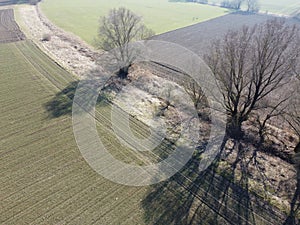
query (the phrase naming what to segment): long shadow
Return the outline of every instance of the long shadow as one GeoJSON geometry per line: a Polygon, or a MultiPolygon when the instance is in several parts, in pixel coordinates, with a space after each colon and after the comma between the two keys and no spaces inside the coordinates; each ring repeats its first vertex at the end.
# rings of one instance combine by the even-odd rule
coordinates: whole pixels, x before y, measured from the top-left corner
{"type": "MultiPolygon", "coordinates": [[[[216,158],[212,165],[206,170],[202,172],[198,172],[199,164],[199,157],[206,145],[206,142],[200,147],[194,156],[183,169],[169,180],[160,184],[151,187],[147,196],[143,199],[142,204],[145,211],[145,222],[148,224],[192,224],[211,224],[215,225],[238,224],[264,224],[262,223],[256,223],[256,217],[254,219],[252,202],[248,188],[247,166],[238,170],[242,172],[239,185],[233,184],[232,180],[234,179],[237,169],[237,165],[240,165],[242,160],[245,146],[236,141],[233,146],[239,154],[229,171],[220,171],[218,166],[222,161],[222,151],[216,158]]],[[[52,100],[45,105],[51,117],[58,117],[71,114],[74,96],[78,85],[78,81],[74,81],[54,96],[52,100]]],[[[98,103],[101,103],[104,99],[98,98],[98,103]]],[[[90,80],[85,81],[89,85],[90,80]]],[[[226,139],[222,146],[223,150],[226,139]]]]}
{"type": "Polygon", "coordinates": [[[148,224],[179,224],[183,225],[202,224],[220,225],[227,224],[239,225],[270,224],[274,225],[283,223],[283,218],[281,218],[276,210],[261,198],[253,193],[249,190],[249,178],[248,163],[245,159],[244,155],[247,151],[246,147],[242,142],[234,141],[233,149],[237,152],[237,156],[232,164],[226,169],[221,170],[219,165],[226,162],[220,157],[224,152],[219,155],[211,166],[206,170],[202,172],[198,172],[198,163],[197,156],[189,162],[182,170],[169,180],[159,185],[150,187],[147,197],[142,201],[142,205],[145,211],[145,222],[148,224]]]}
{"type": "MultiPolygon", "coordinates": [[[[86,95],[79,95],[86,97],[78,102],[83,108],[88,109],[92,107],[89,101],[90,100],[89,95],[93,95],[98,90],[92,90],[95,89],[95,80],[85,79],[87,80],[75,81],[70,83],[63,89],[56,94],[51,100],[52,101],[47,102],[44,106],[48,112],[50,118],[55,118],[60,117],[66,115],[71,115],[72,111],[73,103],[76,91],[80,93],[86,92],[86,95]]],[[[97,103],[98,106],[107,104],[109,100],[105,94],[101,94],[100,92],[95,94],[98,94],[97,103]]]]}
{"type": "Polygon", "coordinates": [[[293,198],[290,204],[290,210],[289,214],[286,219],[283,225],[298,225],[300,222],[298,218],[297,217],[298,212],[299,214],[300,206],[300,181],[299,177],[300,175],[298,170],[297,173],[297,180],[296,189],[294,193],[293,198]]]}
{"type": "Polygon", "coordinates": [[[45,107],[49,113],[49,116],[54,118],[59,117],[65,115],[71,115],[74,96],[78,85],[78,81],[75,81],[71,83],[66,87],[55,95],[55,97],[50,101],[45,104],[45,107]]]}
{"type": "MultiPolygon", "coordinates": [[[[159,224],[163,225],[167,224],[196,225],[205,224],[219,225],[236,224],[240,225],[265,224],[282,224],[271,207],[259,197],[251,193],[249,189],[248,162],[244,161],[244,155],[247,151],[245,143],[235,141],[231,151],[237,152],[234,162],[226,169],[220,170],[220,164],[227,163],[221,158],[225,154],[229,154],[228,150],[225,146],[227,139],[222,144],[221,151],[209,168],[199,173],[199,158],[206,146],[205,141],[197,150],[194,156],[183,169],[169,180],[159,184],[151,186],[147,195],[142,201],[142,206],[145,212],[144,219],[146,224],[159,224]],[[236,173],[239,173],[239,179],[235,181],[236,173]]],[[[79,83],[75,80],[58,93],[57,93],[53,99],[45,105],[50,117],[59,117],[65,115],[71,115],[74,96],[79,83]]],[[[294,216],[294,212],[298,206],[295,202],[293,209],[295,209],[287,219],[285,225],[298,223],[292,223],[294,216]]],[[[300,192],[300,182],[298,181],[298,187],[295,194],[294,199],[298,199],[300,192]]],[[[98,103],[102,103],[107,100],[98,96],[98,103]]],[[[93,85],[93,81],[85,80],[84,83],[93,85]]]]}
{"type": "MultiPolygon", "coordinates": [[[[299,159],[296,159],[294,163],[295,163],[295,167],[297,172],[297,178],[296,189],[293,195],[292,202],[291,200],[290,207],[290,211],[286,220],[284,224],[285,225],[295,225],[300,224],[300,221],[297,214],[299,214],[300,210],[300,166],[299,159]]],[[[295,148],[295,154],[296,158],[300,157],[298,156],[300,151],[300,141],[295,148]]]]}

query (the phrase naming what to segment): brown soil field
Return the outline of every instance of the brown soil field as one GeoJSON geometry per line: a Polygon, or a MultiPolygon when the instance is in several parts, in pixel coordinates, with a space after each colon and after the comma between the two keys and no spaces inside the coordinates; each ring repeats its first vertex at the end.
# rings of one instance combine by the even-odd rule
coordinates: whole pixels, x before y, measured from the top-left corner
{"type": "Polygon", "coordinates": [[[0,43],[4,43],[18,41],[26,39],[24,35],[17,24],[14,19],[14,13],[12,9],[3,9],[5,10],[0,10],[0,43]]]}

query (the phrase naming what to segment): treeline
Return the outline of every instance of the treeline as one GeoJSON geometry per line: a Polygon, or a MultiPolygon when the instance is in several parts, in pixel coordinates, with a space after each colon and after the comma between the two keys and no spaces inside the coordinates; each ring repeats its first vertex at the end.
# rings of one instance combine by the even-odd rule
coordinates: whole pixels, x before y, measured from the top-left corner
{"type": "Polygon", "coordinates": [[[191,2],[203,4],[208,4],[208,0],[169,0],[169,2],[191,2]]]}
{"type": "Polygon", "coordinates": [[[34,5],[41,1],[42,0],[9,0],[5,1],[0,1],[0,5],[4,5],[17,4],[23,4],[28,3],[34,5]]]}
{"type": "MultiPolygon", "coordinates": [[[[220,6],[226,8],[236,10],[241,10],[241,7],[243,4],[247,6],[246,10],[247,12],[254,13],[258,12],[260,7],[259,8],[258,0],[225,0],[221,2],[220,6]]],[[[168,0],[171,2],[191,2],[203,4],[209,4],[208,0],[168,0]]]]}
{"type": "Polygon", "coordinates": [[[246,11],[249,12],[253,12],[251,13],[257,12],[259,11],[259,7],[260,8],[257,0],[225,0],[221,2],[221,7],[237,10],[240,10],[242,5],[245,4],[247,8],[246,11]]]}

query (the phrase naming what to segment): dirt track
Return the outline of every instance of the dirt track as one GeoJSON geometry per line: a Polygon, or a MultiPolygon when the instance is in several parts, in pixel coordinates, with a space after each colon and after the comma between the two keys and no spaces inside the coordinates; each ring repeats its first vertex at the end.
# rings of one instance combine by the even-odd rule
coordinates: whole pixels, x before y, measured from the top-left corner
{"type": "Polygon", "coordinates": [[[68,70],[81,78],[85,77],[88,72],[96,68],[96,64],[95,61],[97,57],[98,53],[85,43],[74,35],[66,32],[52,24],[43,14],[39,8],[39,6],[24,5],[19,7],[17,11],[18,15],[18,22],[28,38],[32,39],[33,41],[45,51],[56,61],[68,70]],[[42,41],[44,35],[50,35],[51,39],[48,41],[42,41]]]}

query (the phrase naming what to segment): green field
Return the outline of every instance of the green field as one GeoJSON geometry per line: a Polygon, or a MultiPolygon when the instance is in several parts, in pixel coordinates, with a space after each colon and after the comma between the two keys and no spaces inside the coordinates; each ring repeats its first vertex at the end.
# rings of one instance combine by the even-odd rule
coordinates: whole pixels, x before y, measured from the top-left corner
{"type": "MultiPolygon", "coordinates": [[[[45,105],[57,98],[56,94],[70,83],[77,79],[58,66],[29,41],[13,43],[0,45],[0,55],[5,57],[0,57],[0,87],[1,93],[0,106],[0,155],[0,169],[1,173],[0,184],[0,224],[60,224],[69,222],[71,224],[95,224],[91,221],[99,220],[97,224],[123,224],[132,224],[132,221],[137,221],[137,224],[143,224],[143,212],[140,205],[140,200],[145,194],[147,188],[131,188],[113,183],[103,178],[91,170],[80,154],[72,133],[72,123],[70,115],[63,113],[59,116],[54,116],[45,105]]],[[[99,126],[99,131],[106,139],[111,141],[109,131],[103,126],[99,126]]],[[[68,99],[60,95],[60,101],[68,99]]]]}
{"type": "Polygon", "coordinates": [[[66,0],[62,1],[58,0],[45,0],[40,4],[43,11],[49,19],[62,28],[79,36],[88,43],[93,44],[93,41],[97,34],[98,23],[100,16],[106,15],[111,8],[123,6],[131,9],[138,14],[144,16],[144,22],[157,33],[161,33],[179,28],[226,14],[227,10],[216,7],[192,3],[172,3],[167,0],[109,0],[66,0]]]}

